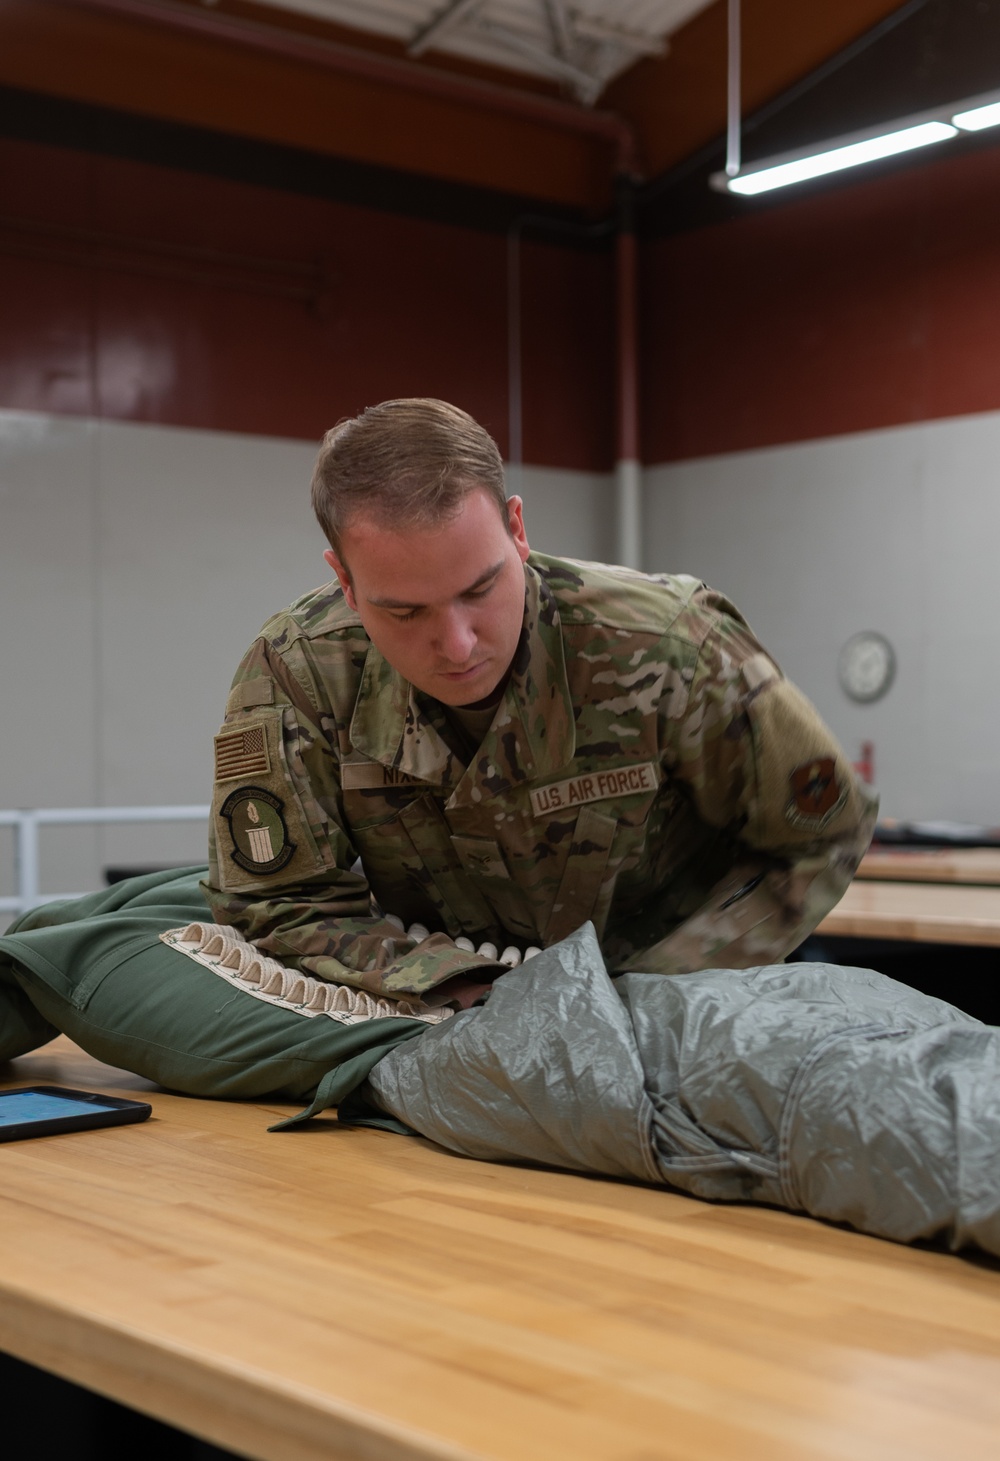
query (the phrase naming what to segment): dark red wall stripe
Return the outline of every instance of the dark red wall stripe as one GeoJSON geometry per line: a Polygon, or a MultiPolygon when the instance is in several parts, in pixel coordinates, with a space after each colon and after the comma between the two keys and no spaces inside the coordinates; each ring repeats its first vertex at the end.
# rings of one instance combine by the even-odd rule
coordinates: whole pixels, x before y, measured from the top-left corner
{"type": "Polygon", "coordinates": [[[645,462],[654,463],[1000,408],[1000,146],[921,160],[867,180],[861,173],[812,193],[720,224],[646,243],[644,263],[645,462]]]}
{"type": "MultiPolygon", "coordinates": [[[[434,394],[459,402],[490,426],[506,450],[507,398],[506,239],[502,234],[126,159],[7,139],[0,143],[0,297],[0,406],[315,439],[339,416],[394,394],[434,394]]],[[[652,463],[1000,408],[1000,147],[985,146],[850,180],[712,226],[642,242],[641,301],[644,461],[652,463]]],[[[614,286],[611,254],[528,240],[523,246],[524,455],[529,464],[608,471],[614,459],[614,286]]]]}
{"type": "MultiPolygon", "coordinates": [[[[484,422],[506,449],[507,399],[506,242],[504,235],[408,217],[148,164],[11,140],[0,142],[0,295],[4,300],[0,353],[0,407],[99,415],[116,419],[315,439],[340,416],[390,396],[426,393],[457,401],[484,422]],[[320,273],[328,280],[320,301],[280,295],[302,293],[320,273]]],[[[613,461],[613,284],[609,255],[529,241],[523,247],[525,461],[541,465],[606,471],[613,461]]]]}

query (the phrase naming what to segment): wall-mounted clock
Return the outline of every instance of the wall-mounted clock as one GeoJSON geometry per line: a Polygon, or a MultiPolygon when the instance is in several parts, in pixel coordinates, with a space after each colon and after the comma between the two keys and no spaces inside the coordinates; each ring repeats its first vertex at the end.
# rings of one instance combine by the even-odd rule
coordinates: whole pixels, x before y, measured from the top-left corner
{"type": "Polygon", "coordinates": [[[856,702],[869,703],[881,698],[891,686],[896,672],[896,657],[891,644],[883,635],[874,631],[863,631],[851,637],[842,648],[838,663],[839,681],[846,694],[856,702]]]}

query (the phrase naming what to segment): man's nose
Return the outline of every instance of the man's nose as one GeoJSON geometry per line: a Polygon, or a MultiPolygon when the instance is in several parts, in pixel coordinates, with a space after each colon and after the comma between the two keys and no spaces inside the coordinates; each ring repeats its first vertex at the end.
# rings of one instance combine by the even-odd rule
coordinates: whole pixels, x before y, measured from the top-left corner
{"type": "Polygon", "coordinates": [[[442,657],[451,664],[457,666],[464,666],[471,657],[477,638],[468,610],[461,606],[454,606],[443,612],[438,628],[437,648],[442,657]]]}

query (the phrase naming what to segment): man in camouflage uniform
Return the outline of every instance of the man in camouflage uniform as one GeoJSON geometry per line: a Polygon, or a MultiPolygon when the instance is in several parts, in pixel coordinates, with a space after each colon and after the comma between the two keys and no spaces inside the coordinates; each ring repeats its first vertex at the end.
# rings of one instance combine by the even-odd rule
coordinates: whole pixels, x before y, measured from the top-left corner
{"type": "Polygon", "coordinates": [[[217,745],[211,864],[205,890],[217,921],[235,925],[264,951],[308,974],[384,994],[468,1003],[503,970],[497,950],[551,944],[593,920],[610,969],[669,973],[779,962],[840,898],[870,840],[875,808],[812,706],[783,676],[731,603],[691,577],[645,574],[530,553],[518,497],[506,499],[500,455],[486,432],[462,412],[440,401],[385,402],[327,434],[313,481],[314,506],[331,544],[325,556],[340,581],[306,595],[266,624],[237,671],[217,745]]]}

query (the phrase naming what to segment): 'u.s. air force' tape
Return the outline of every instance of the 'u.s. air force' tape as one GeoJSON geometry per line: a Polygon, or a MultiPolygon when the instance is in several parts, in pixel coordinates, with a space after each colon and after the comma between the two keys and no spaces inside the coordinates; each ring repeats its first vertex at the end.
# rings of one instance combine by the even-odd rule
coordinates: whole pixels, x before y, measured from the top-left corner
{"type": "Polygon", "coordinates": [[[531,793],[531,804],[535,817],[597,801],[655,791],[660,784],[661,772],[657,762],[648,762],[614,767],[597,772],[582,775],[539,788],[531,793]]]}

